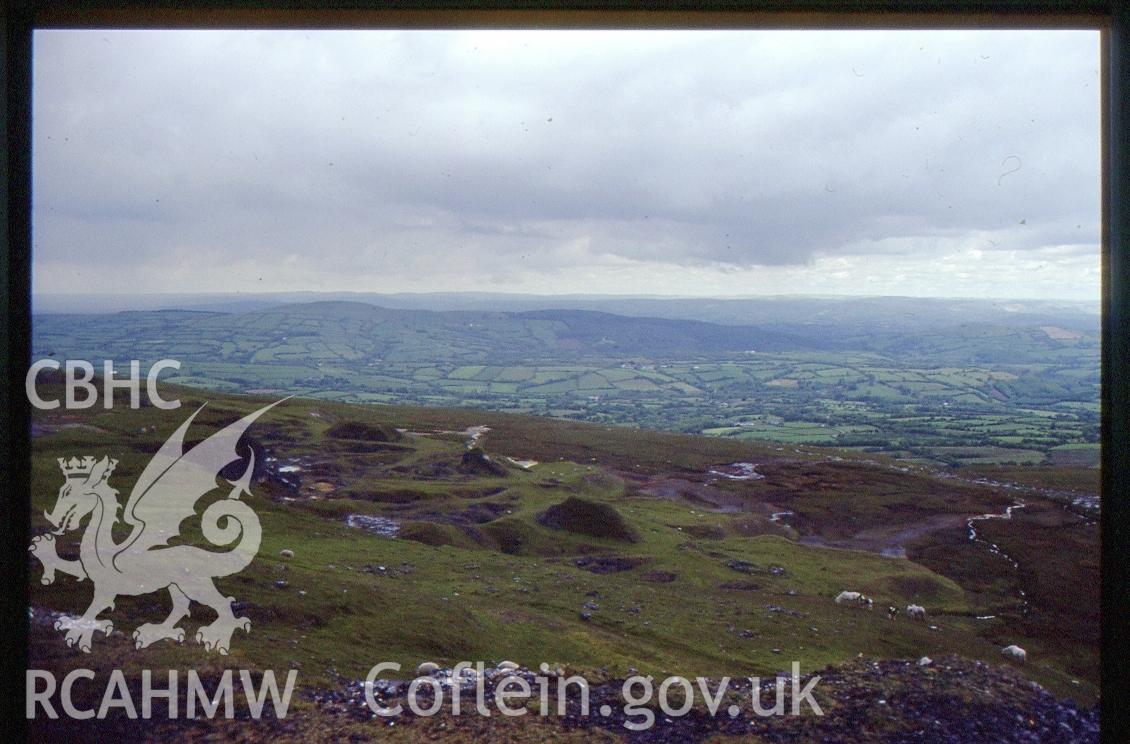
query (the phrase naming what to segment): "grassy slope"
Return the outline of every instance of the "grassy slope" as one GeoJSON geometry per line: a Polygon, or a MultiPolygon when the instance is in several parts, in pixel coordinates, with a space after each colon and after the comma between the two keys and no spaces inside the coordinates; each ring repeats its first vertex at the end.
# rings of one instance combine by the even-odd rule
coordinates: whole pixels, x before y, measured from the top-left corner
{"type": "MultiPolygon", "coordinates": [[[[1007,500],[990,490],[937,481],[848,455],[845,462],[827,463],[827,455],[771,446],[460,410],[359,406],[293,399],[251,430],[277,456],[309,456],[337,482],[336,499],[285,501],[277,483],[262,483],[251,500],[264,526],[259,557],[242,574],[219,581],[221,590],[247,603],[253,632],[235,636],[231,658],[209,657],[215,667],[300,668],[301,685],[331,685],[337,673],[360,679],[376,661],[398,661],[409,669],[422,660],[513,659],[531,667],[542,661],[563,663],[595,677],[622,675],[630,666],[652,674],[757,674],[783,669],[795,658],[806,670],[846,661],[858,655],[910,658],[951,653],[1003,664],[998,648],[1007,641],[1038,649],[1024,672],[1054,690],[1086,699],[1095,695],[1097,647],[1091,634],[1057,638],[1055,628],[1067,610],[1061,597],[1042,610],[1042,623],[977,622],[971,615],[1008,602],[1016,581],[952,530],[922,539],[919,562],[798,545],[755,509],[727,515],[639,493],[637,479],[670,474],[700,479],[708,466],[739,460],[765,463],[766,480],[719,484],[750,503],[786,504],[804,531],[834,537],[853,519],[862,527],[901,523],[925,513],[994,510],[1007,500]],[[488,453],[540,460],[529,472],[510,467],[506,478],[461,474],[462,435],[414,436],[394,445],[362,447],[324,437],[325,429],[340,420],[390,424],[413,431],[456,431],[478,423],[493,427],[483,440],[488,453]],[[536,516],[573,494],[616,508],[640,536],[633,544],[544,528],[536,516]],[[905,618],[834,605],[830,598],[845,588],[875,595],[877,605],[925,604],[938,631],[905,618]],[[348,513],[375,513],[432,527],[415,530],[421,541],[375,537],[344,526],[348,513]],[[636,558],[632,570],[598,575],[574,565],[580,556],[636,558]],[[487,523],[467,515],[475,504],[487,504],[498,516],[487,523]],[[926,565],[960,580],[985,579],[972,593],[926,565]],[[579,616],[586,601],[598,605],[587,622],[579,616]],[[278,556],[283,548],[296,552],[290,562],[278,556]],[[666,572],[674,581],[646,580],[666,572]]],[[[151,409],[42,414],[34,452],[33,527],[41,530],[61,480],[55,457],[106,453],[121,459],[112,482],[125,495],[152,451],[193,408],[198,392],[181,390],[186,407],[169,413],[151,409]]],[[[135,653],[123,638],[97,639],[92,657],[71,652],[54,632],[35,634],[34,662],[57,669],[86,665],[159,669],[202,665],[202,647],[165,642],[135,653]]],[[[85,608],[91,587],[65,576],[51,586],[32,585],[35,606],[72,613],[85,608]]],[[[169,599],[158,594],[120,601],[110,616],[121,631],[165,617],[169,599]]],[[[192,436],[201,435],[266,400],[211,394],[192,436]]],[[[1090,591],[1071,572],[1074,552],[1056,563],[1056,577],[1075,593],[1090,591]]],[[[1082,532],[1062,550],[1097,551],[1097,536],[1082,532]]],[[[183,623],[193,638],[198,620],[183,623]]]]}

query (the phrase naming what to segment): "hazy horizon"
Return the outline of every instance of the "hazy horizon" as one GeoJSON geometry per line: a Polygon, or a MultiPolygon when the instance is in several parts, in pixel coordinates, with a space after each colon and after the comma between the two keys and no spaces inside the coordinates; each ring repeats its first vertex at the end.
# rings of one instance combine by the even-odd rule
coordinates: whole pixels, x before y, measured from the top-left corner
{"type": "Polygon", "coordinates": [[[861,294],[839,293],[808,293],[802,292],[714,295],[598,292],[514,292],[479,290],[461,290],[383,291],[322,289],[311,290],[300,289],[294,290],[172,291],[132,293],[126,294],[115,292],[33,292],[36,297],[44,298],[67,297],[100,297],[104,298],[155,297],[264,296],[285,294],[289,295],[308,294],[407,296],[451,295],[512,297],[569,298],[705,300],[712,301],[804,298],[809,299],[934,299],[941,300],[1055,302],[1078,304],[1098,303],[1101,299],[1075,299],[1063,296],[982,296],[974,297],[954,295],[920,295],[889,293],[861,294]]]}
{"type": "Polygon", "coordinates": [[[643,316],[656,314],[662,304],[664,310],[687,306],[755,305],[759,303],[821,303],[884,302],[894,304],[919,301],[1010,311],[1052,310],[1100,315],[1101,308],[1098,300],[1079,300],[1067,298],[1003,298],[921,297],[890,295],[837,295],[791,294],[731,296],[686,296],[670,295],[567,293],[553,294],[468,292],[409,292],[391,293],[315,291],[275,292],[257,292],[141,293],[127,294],[33,293],[33,314],[93,314],[124,311],[189,310],[230,312],[320,302],[356,302],[395,309],[501,311],[519,311],[536,307],[540,309],[590,309],[622,315],[643,316]]]}

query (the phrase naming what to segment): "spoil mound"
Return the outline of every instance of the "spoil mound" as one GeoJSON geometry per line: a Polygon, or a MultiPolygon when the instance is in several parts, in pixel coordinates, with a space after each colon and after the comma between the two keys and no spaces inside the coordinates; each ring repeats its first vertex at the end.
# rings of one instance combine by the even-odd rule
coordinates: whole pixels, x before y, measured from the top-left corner
{"type": "Polygon", "coordinates": [[[326,432],[326,436],[337,439],[376,442],[392,442],[400,440],[402,435],[391,425],[384,423],[372,424],[355,421],[342,421],[329,428],[326,432]]]}
{"type": "Polygon", "coordinates": [[[477,447],[473,447],[464,452],[459,468],[460,472],[475,475],[480,475],[498,477],[506,477],[507,473],[506,468],[488,457],[482,449],[477,447]]]}
{"type": "Polygon", "coordinates": [[[539,515],[538,520],[543,526],[598,538],[604,538],[627,542],[636,542],[639,536],[613,507],[578,497],[570,497],[564,501],[550,507],[539,515]]]}

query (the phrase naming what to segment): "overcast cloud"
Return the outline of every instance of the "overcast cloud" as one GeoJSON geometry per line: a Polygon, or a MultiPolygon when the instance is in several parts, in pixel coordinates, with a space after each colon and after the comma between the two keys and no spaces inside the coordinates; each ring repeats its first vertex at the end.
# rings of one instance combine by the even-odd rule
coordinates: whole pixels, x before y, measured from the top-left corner
{"type": "Polygon", "coordinates": [[[331,290],[737,295],[788,293],[1097,298],[1099,289],[1099,107],[1098,32],[38,32],[35,37],[34,286],[37,293],[331,290]]]}

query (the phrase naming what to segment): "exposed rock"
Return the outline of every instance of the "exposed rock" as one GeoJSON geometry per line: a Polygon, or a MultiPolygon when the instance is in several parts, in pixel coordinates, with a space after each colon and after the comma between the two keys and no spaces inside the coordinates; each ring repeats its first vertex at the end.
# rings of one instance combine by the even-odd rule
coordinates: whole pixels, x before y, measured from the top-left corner
{"type": "Polygon", "coordinates": [[[619,556],[585,556],[574,561],[574,565],[587,571],[597,574],[606,574],[627,571],[639,566],[643,562],[642,559],[619,556]]]}
{"type": "Polygon", "coordinates": [[[395,520],[375,515],[351,514],[346,517],[346,524],[351,527],[367,531],[382,537],[395,537],[399,529],[399,525],[395,520]]]}
{"type": "Polygon", "coordinates": [[[459,471],[468,474],[498,477],[504,477],[508,475],[506,468],[493,460],[479,447],[472,447],[463,453],[459,471]]]}
{"type": "Polygon", "coordinates": [[[416,669],[416,677],[431,675],[440,670],[441,667],[437,664],[429,661],[425,661],[418,665],[416,669]]]}

